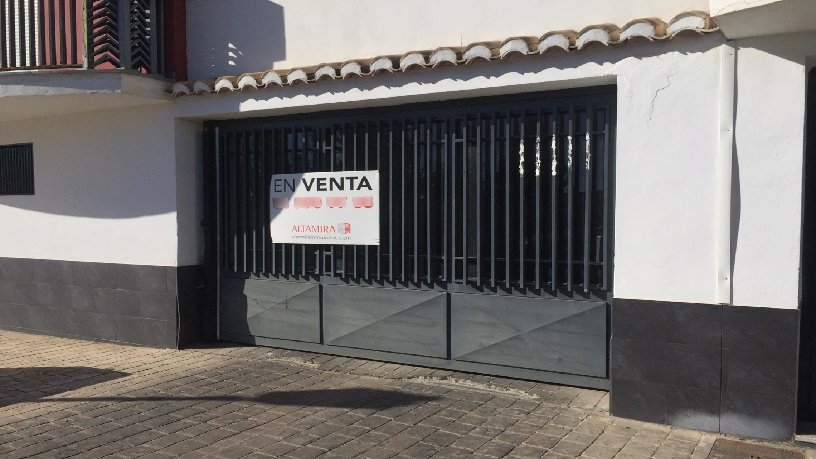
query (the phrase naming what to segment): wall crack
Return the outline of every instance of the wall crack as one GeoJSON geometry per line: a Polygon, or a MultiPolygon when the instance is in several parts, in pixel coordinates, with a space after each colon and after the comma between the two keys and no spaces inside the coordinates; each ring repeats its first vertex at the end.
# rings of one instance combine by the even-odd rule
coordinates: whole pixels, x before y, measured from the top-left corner
{"type": "Polygon", "coordinates": [[[666,76],[666,82],[665,86],[663,86],[657,89],[654,94],[650,105],[649,116],[649,121],[652,121],[653,115],[655,108],[656,101],[660,93],[671,86],[671,78],[677,75],[678,71],[673,71],[666,76]]]}

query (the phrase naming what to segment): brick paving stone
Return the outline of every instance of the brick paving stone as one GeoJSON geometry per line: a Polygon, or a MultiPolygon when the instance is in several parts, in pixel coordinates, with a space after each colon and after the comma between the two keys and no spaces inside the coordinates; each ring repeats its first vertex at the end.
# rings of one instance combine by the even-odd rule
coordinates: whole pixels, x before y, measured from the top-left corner
{"type": "Polygon", "coordinates": [[[516,446],[509,454],[509,457],[522,458],[535,458],[540,457],[546,452],[545,448],[536,447],[531,445],[524,444],[516,446]]]}
{"type": "Polygon", "coordinates": [[[254,452],[244,457],[243,459],[258,459],[275,458],[276,456],[259,452],[254,452]]]}
{"type": "Polygon", "coordinates": [[[381,442],[379,446],[390,449],[394,451],[399,452],[404,450],[420,441],[418,438],[400,434],[400,435],[393,436],[381,442]]]}
{"type": "Polygon", "coordinates": [[[265,458],[269,457],[326,458],[529,457],[571,457],[582,453],[587,458],[683,457],[706,458],[720,435],[614,418],[608,414],[608,394],[601,391],[293,351],[216,343],[180,351],[144,348],[0,331],[0,368],[48,367],[50,377],[25,380],[11,376],[0,395],[0,457],[100,457],[265,458]],[[538,397],[534,399],[460,385],[458,381],[523,391],[538,397]],[[448,380],[444,386],[410,379],[422,376],[448,380]]]}
{"type": "Polygon", "coordinates": [[[379,446],[376,446],[366,451],[357,457],[368,459],[388,459],[398,454],[398,452],[379,446]]]}
{"type": "Polygon", "coordinates": [[[472,451],[474,451],[481,447],[491,439],[491,438],[468,434],[456,440],[452,445],[452,446],[472,451]]]}
{"type": "Polygon", "coordinates": [[[475,451],[475,453],[490,457],[496,458],[500,458],[505,456],[514,449],[514,445],[509,444],[500,442],[494,440],[490,440],[481,447],[475,451]]]}
{"type": "Polygon", "coordinates": [[[575,457],[579,456],[589,446],[580,443],[576,443],[564,440],[562,440],[552,447],[551,451],[556,453],[568,455],[575,457]]]}
{"type": "Polygon", "coordinates": [[[442,431],[438,431],[433,433],[421,441],[426,443],[440,447],[446,447],[451,445],[455,441],[460,437],[458,435],[442,431]]]}
{"type": "Polygon", "coordinates": [[[250,454],[255,451],[253,449],[239,444],[235,445],[232,445],[214,453],[213,456],[219,458],[227,459],[231,459],[240,458],[250,454]]]}
{"type": "Polygon", "coordinates": [[[313,446],[309,445],[305,445],[298,448],[289,452],[284,456],[299,459],[312,459],[324,454],[326,450],[313,446]]]}
{"type": "Polygon", "coordinates": [[[426,459],[432,457],[440,451],[440,448],[436,446],[421,442],[419,442],[409,447],[402,452],[402,455],[406,456],[413,459],[426,459]]]}

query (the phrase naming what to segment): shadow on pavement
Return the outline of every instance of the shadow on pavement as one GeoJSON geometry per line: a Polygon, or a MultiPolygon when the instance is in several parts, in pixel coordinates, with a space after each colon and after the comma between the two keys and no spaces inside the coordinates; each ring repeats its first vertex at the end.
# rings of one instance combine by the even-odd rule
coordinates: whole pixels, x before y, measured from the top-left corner
{"type": "Polygon", "coordinates": [[[17,403],[36,401],[42,398],[117,379],[129,375],[125,373],[111,370],[87,367],[26,367],[22,368],[0,368],[0,407],[6,406],[17,403]]]}
{"type": "Polygon", "coordinates": [[[255,396],[227,395],[178,396],[170,394],[166,395],[127,396],[109,397],[84,397],[80,398],[62,397],[55,399],[39,400],[45,402],[138,402],[142,401],[171,402],[177,401],[186,402],[222,401],[227,402],[246,402],[269,405],[316,407],[351,408],[363,407],[378,409],[383,409],[417,404],[438,399],[440,397],[400,392],[401,391],[361,388],[350,388],[348,389],[331,389],[315,390],[275,391],[255,396]]]}

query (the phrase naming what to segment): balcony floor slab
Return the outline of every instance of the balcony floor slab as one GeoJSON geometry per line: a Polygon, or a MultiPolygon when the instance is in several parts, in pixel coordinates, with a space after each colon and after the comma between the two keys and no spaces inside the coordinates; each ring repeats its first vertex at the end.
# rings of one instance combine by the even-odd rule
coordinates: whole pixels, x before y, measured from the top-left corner
{"type": "Polygon", "coordinates": [[[17,71],[0,73],[0,121],[21,120],[49,116],[59,116],[76,113],[172,102],[173,98],[169,95],[170,82],[165,79],[118,70],[74,70],[44,71],[17,71]]]}

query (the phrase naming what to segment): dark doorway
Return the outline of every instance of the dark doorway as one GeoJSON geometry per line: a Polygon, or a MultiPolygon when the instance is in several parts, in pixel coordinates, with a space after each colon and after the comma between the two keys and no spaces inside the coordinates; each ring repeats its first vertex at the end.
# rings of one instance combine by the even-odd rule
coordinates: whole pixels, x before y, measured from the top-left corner
{"type": "Polygon", "coordinates": [[[804,162],[803,238],[801,267],[802,271],[801,288],[802,292],[801,311],[799,367],[799,383],[798,406],[799,420],[809,423],[816,421],[816,83],[816,70],[810,70],[808,77],[808,82],[806,114],[806,148],[804,162]]]}

